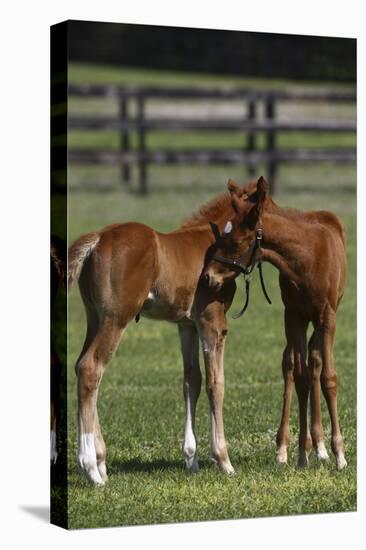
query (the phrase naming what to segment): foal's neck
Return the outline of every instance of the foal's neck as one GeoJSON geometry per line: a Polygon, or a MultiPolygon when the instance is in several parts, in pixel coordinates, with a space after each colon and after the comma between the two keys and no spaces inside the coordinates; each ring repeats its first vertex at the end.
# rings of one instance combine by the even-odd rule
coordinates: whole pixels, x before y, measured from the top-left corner
{"type": "Polygon", "coordinates": [[[305,269],[309,261],[309,252],[304,245],[306,239],[305,228],[302,227],[303,222],[295,217],[281,215],[281,210],[271,207],[269,211],[265,211],[262,217],[263,237],[263,242],[261,252],[261,257],[263,261],[267,261],[273,265],[284,275],[298,284],[302,280],[305,269]]]}

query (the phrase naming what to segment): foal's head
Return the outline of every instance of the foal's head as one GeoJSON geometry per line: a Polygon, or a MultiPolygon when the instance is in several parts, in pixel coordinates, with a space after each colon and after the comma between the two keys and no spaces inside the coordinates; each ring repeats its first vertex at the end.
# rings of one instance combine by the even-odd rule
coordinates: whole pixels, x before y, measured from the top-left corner
{"type": "MultiPolygon", "coordinates": [[[[229,259],[241,259],[241,264],[243,268],[249,268],[254,260],[252,251],[256,236],[256,230],[261,226],[261,217],[264,206],[268,185],[264,178],[260,177],[256,183],[251,183],[244,187],[240,187],[235,181],[229,180],[228,187],[231,197],[231,201],[234,212],[233,218],[227,222],[225,228],[218,238],[216,247],[214,257],[220,256],[229,259]]],[[[204,271],[204,276],[210,287],[218,289],[227,280],[237,277],[241,271],[240,267],[233,266],[221,263],[213,258],[206,267],[204,271]]]]}

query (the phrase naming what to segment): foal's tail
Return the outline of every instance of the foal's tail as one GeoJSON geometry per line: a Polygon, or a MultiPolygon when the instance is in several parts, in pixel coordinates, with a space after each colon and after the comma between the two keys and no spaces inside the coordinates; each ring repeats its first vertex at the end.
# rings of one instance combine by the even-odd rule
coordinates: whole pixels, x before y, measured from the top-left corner
{"type": "Polygon", "coordinates": [[[95,232],[96,233],[90,233],[83,235],[70,246],[68,253],[68,287],[70,290],[77,279],[78,279],[85,261],[98,243],[100,238],[100,234],[95,232]]]}

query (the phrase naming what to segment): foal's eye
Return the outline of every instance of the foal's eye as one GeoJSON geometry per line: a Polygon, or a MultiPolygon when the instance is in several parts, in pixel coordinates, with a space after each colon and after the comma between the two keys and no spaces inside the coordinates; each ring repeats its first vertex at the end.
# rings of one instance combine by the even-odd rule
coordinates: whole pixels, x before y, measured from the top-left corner
{"type": "Polygon", "coordinates": [[[226,234],[227,234],[231,233],[232,229],[232,222],[230,221],[228,221],[225,226],[223,233],[226,234]]]}

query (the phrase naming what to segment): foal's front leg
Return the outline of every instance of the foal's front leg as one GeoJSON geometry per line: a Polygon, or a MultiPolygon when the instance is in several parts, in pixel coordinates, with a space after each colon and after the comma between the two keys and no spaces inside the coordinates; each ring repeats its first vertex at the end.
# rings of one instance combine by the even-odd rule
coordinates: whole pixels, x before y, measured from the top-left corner
{"type": "Polygon", "coordinates": [[[234,473],[234,469],[230,461],[227,449],[224,432],[223,410],[224,390],[224,345],[227,332],[227,327],[223,304],[218,303],[214,303],[207,307],[200,321],[200,335],[202,342],[206,373],[206,389],[210,406],[211,428],[211,451],[213,460],[216,462],[222,471],[228,474],[234,473]]]}
{"type": "Polygon", "coordinates": [[[185,459],[187,469],[192,472],[198,473],[199,469],[196,448],[195,423],[196,404],[200,394],[202,378],[199,363],[199,349],[197,328],[193,325],[182,325],[178,326],[183,358],[184,370],[184,379],[183,390],[186,407],[186,412],[185,429],[183,445],[183,452],[185,459]]]}

